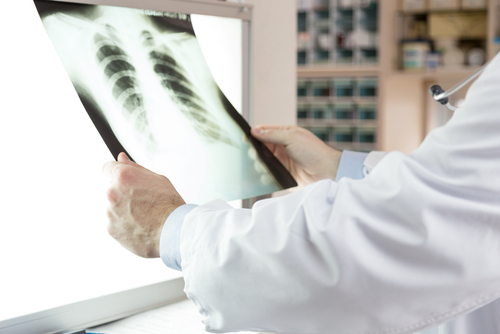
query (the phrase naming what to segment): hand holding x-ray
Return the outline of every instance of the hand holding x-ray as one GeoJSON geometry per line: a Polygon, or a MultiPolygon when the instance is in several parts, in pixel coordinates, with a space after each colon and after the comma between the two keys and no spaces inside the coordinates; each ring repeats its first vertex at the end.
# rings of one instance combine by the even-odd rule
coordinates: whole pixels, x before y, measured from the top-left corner
{"type": "Polygon", "coordinates": [[[252,128],[252,135],[263,142],[286,168],[292,175],[298,183],[299,187],[303,187],[320,180],[327,179],[335,180],[341,156],[341,152],[332,148],[327,145],[311,132],[303,128],[297,126],[283,125],[279,126],[273,125],[263,125],[252,128]]]}
{"type": "Polygon", "coordinates": [[[103,171],[111,180],[107,194],[109,204],[107,212],[108,216],[107,232],[125,248],[137,255],[148,258],[159,257],[159,246],[162,229],[165,222],[174,210],[185,203],[168,178],[153,172],[129,160],[125,153],[120,153],[117,162],[113,161],[106,163],[103,167],[103,171]]]}

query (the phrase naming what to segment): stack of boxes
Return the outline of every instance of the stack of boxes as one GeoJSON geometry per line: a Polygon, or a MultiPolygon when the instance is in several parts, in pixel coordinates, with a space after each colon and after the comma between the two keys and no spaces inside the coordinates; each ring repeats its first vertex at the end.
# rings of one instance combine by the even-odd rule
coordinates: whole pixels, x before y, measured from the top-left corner
{"type": "Polygon", "coordinates": [[[480,66],[486,61],[487,12],[488,0],[401,0],[401,19],[402,25],[401,30],[401,67],[406,70],[431,70],[441,67],[455,68],[470,66],[480,66]]]}

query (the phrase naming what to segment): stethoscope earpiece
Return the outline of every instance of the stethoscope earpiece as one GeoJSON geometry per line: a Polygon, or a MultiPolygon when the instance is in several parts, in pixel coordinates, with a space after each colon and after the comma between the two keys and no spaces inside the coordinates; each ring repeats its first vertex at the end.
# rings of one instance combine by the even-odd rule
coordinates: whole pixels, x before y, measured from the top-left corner
{"type": "Polygon", "coordinates": [[[449,97],[478,76],[484,71],[488,63],[486,63],[477,71],[473,74],[456,85],[447,92],[446,92],[438,85],[433,85],[429,91],[434,100],[435,100],[443,105],[446,105],[450,110],[454,111],[458,109],[449,103],[449,97]]]}

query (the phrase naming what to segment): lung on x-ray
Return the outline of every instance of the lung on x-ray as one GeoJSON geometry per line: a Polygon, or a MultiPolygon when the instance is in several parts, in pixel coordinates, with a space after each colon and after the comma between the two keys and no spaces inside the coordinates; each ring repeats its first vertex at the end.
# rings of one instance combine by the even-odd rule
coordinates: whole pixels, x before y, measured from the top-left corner
{"type": "Polygon", "coordinates": [[[122,151],[138,163],[169,178],[187,202],[201,203],[218,198],[229,200],[248,198],[273,192],[297,185],[292,177],[265,146],[250,136],[250,127],[227,99],[213,78],[195,34],[190,16],[186,14],[142,10],[119,7],[75,4],[34,0],[42,21],[87,112],[107,146],[115,157],[122,151]]]}

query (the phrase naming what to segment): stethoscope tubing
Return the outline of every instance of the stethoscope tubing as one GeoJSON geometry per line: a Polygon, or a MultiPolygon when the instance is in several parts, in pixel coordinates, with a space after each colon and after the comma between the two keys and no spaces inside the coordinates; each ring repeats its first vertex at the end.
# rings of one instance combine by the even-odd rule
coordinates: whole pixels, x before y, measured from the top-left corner
{"type": "Polygon", "coordinates": [[[457,84],[453,87],[447,91],[444,91],[439,85],[435,85],[430,88],[430,92],[433,99],[448,107],[450,110],[454,111],[458,109],[449,103],[448,97],[452,95],[480,75],[484,71],[487,66],[489,62],[488,62],[471,75],[457,84]]]}

